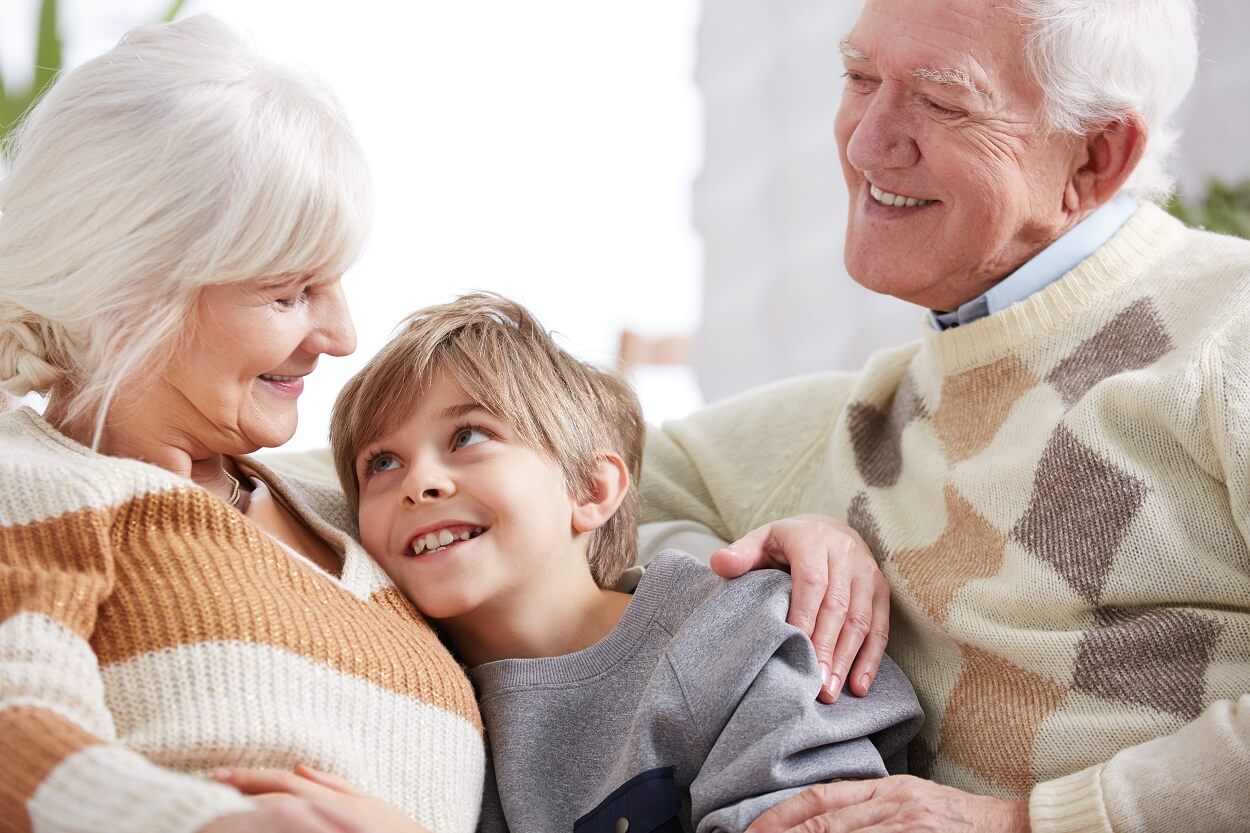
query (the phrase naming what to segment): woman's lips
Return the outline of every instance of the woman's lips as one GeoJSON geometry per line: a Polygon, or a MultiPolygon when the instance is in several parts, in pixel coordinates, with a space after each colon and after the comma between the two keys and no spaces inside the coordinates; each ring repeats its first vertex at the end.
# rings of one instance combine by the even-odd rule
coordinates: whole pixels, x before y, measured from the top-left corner
{"type": "Polygon", "coordinates": [[[262,374],[259,378],[271,391],[280,396],[293,399],[298,397],[304,390],[304,376],[282,376],[274,374],[262,374]]]}

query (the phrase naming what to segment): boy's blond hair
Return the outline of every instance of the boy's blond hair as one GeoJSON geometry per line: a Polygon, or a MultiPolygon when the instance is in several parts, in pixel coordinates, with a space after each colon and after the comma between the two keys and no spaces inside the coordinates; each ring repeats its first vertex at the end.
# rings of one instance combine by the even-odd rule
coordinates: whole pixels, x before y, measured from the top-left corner
{"type": "Polygon", "coordinates": [[[537,320],[522,305],[492,293],[469,293],[447,304],[425,308],[405,319],[396,336],[345,385],[333,409],[330,437],[336,469],[351,508],[359,509],[359,484],[355,462],[361,449],[405,422],[439,370],[448,373],[484,408],[506,422],[528,446],[554,460],[576,500],[588,500],[599,454],[609,450],[623,458],[631,478],[625,497],[613,517],[593,534],[587,560],[598,585],[611,588],[624,569],[636,561],[639,500],[636,484],[640,471],[645,428],[639,403],[629,384],[618,376],[576,359],[558,346],[537,320]]]}

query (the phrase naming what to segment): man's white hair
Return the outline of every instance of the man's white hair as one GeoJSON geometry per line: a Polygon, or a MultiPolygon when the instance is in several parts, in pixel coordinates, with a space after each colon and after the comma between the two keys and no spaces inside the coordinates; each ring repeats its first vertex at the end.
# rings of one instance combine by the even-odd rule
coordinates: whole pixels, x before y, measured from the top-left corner
{"type": "Polygon", "coordinates": [[[1194,0],[1015,0],[1030,30],[1027,55],[1032,72],[1045,92],[1045,114],[1051,126],[1078,135],[1125,117],[1130,111],[1139,114],[1150,131],[1144,158],[1124,188],[1141,199],[1165,199],[1175,187],[1165,165],[1178,136],[1173,117],[1193,82],[1198,64],[1197,15],[1194,0]]]}
{"type": "Polygon", "coordinates": [[[15,394],[65,389],[72,392],[70,417],[93,416],[97,443],[108,405],[125,379],[154,374],[188,334],[199,293],[208,285],[307,275],[310,283],[342,274],[361,248],[371,212],[371,188],[363,157],[332,95],[320,83],[264,59],[249,43],[213,17],[199,16],[171,24],[142,27],[129,32],[115,48],[61,77],[32,110],[17,133],[12,171],[0,182],[0,386],[15,394]]]}

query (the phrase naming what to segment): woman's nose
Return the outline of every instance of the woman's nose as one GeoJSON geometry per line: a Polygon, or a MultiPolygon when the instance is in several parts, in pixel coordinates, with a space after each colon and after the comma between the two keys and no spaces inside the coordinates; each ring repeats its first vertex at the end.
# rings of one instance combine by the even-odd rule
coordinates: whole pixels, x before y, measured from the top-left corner
{"type": "Polygon", "coordinates": [[[314,354],[322,353],[338,357],[349,355],[356,350],[357,342],[356,332],[350,314],[341,282],[336,282],[331,286],[326,287],[320,300],[317,317],[305,345],[307,351],[314,354]]]}

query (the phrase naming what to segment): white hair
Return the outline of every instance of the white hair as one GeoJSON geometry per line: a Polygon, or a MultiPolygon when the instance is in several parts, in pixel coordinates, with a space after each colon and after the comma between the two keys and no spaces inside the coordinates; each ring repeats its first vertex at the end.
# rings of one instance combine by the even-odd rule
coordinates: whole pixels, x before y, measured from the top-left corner
{"type": "Polygon", "coordinates": [[[1139,114],[1149,131],[1145,154],[1124,189],[1143,199],[1160,200],[1169,196],[1175,185],[1165,166],[1179,134],[1172,119],[1193,82],[1198,64],[1197,13],[1194,0],[1015,0],[1029,28],[1027,56],[1032,72],[1045,93],[1045,115],[1051,127],[1078,135],[1125,118],[1130,113],[1139,114]]]}
{"type": "Polygon", "coordinates": [[[12,170],[0,183],[0,387],[13,393],[68,391],[71,417],[91,417],[97,443],[109,404],[124,380],[157,372],[191,327],[193,309],[203,287],[258,278],[277,281],[305,274],[311,283],[340,275],[357,258],[371,214],[371,188],[363,157],[334,97],[318,82],[263,58],[249,43],[213,17],[197,16],[171,24],[137,27],[108,52],[62,76],[32,110],[16,134],[12,170]]]}

